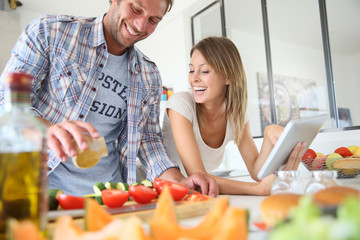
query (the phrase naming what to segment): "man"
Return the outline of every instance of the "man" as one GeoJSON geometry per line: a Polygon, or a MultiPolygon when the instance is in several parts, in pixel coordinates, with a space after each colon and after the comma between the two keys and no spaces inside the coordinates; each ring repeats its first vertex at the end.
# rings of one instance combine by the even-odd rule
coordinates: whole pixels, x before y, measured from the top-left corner
{"type": "MultiPolygon", "coordinates": [[[[161,178],[187,185],[190,189],[200,189],[205,194],[218,195],[218,187],[215,181],[207,175],[199,174],[186,179],[180,172],[177,165],[168,158],[161,137],[159,123],[159,105],[162,87],[159,72],[155,65],[133,45],[151,35],[163,17],[172,7],[173,0],[113,0],[106,15],[96,18],[81,18],[49,15],[38,18],[27,27],[12,51],[12,55],[3,72],[27,72],[33,76],[31,100],[34,114],[48,125],[48,146],[51,150],[48,157],[49,175],[49,188],[61,189],[67,194],[80,195],[91,193],[92,185],[100,181],[126,181],[130,183],[136,182],[136,159],[139,158],[147,173],[147,178],[151,180],[157,176],[161,178]],[[76,168],[68,158],[78,155],[74,142],[83,150],[89,147],[84,132],[94,138],[104,135],[108,148],[109,156],[101,159],[95,167],[86,170],[76,168]]],[[[4,98],[0,92],[0,104],[4,98]]]]}

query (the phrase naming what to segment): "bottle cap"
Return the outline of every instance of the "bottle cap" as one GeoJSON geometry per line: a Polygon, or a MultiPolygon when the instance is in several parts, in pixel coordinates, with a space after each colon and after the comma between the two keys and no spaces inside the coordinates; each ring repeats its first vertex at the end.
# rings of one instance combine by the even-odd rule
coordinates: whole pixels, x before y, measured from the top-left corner
{"type": "Polygon", "coordinates": [[[12,73],[7,73],[3,83],[4,88],[8,88],[15,91],[24,91],[29,92],[31,89],[31,75],[30,75],[26,73],[20,73],[10,72],[12,73]]]}

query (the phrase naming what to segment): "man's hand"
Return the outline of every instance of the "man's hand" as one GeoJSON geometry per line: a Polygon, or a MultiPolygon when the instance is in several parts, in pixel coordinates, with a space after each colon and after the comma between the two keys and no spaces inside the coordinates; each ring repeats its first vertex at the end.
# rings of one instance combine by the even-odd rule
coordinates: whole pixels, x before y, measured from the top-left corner
{"type": "Polygon", "coordinates": [[[65,162],[68,158],[68,156],[73,157],[77,155],[77,152],[75,142],[81,150],[86,150],[89,146],[85,134],[86,133],[93,138],[98,138],[99,134],[95,127],[89,123],[85,122],[77,121],[65,121],[58,124],[53,125],[45,120],[43,119],[39,119],[47,125],[47,140],[48,148],[52,150],[58,158],[65,162]]]}

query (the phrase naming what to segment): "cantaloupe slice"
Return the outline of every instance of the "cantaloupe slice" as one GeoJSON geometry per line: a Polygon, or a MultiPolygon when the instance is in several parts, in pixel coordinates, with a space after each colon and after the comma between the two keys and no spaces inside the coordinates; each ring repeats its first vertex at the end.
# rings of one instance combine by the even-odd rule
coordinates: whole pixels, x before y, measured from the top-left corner
{"type": "Polygon", "coordinates": [[[158,240],[173,240],[178,239],[180,230],[177,220],[174,201],[170,192],[169,187],[165,186],[159,197],[155,211],[149,225],[150,225],[151,236],[158,240]]]}
{"type": "Polygon", "coordinates": [[[55,240],[72,239],[72,240],[79,239],[86,232],[77,225],[75,223],[71,216],[65,215],[63,215],[59,217],[58,218],[56,222],[56,226],[53,233],[53,238],[51,239],[55,240]]]}
{"type": "Polygon", "coordinates": [[[177,217],[176,215],[175,204],[169,189],[168,186],[165,186],[158,200],[156,208],[153,215],[153,220],[164,220],[170,223],[177,223],[177,217]]]}
{"type": "Polygon", "coordinates": [[[236,239],[246,239],[247,233],[247,210],[236,208],[229,208],[228,198],[222,197],[215,199],[214,205],[202,221],[197,226],[188,228],[180,226],[176,219],[175,207],[170,193],[167,189],[162,192],[158,201],[157,207],[150,223],[151,236],[157,240],[194,239],[200,240],[217,239],[213,236],[217,236],[218,238],[231,240],[236,239]]]}
{"type": "MultiPolygon", "coordinates": [[[[58,218],[54,232],[53,240],[65,240],[63,239],[70,240],[122,240],[121,235],[124,229],[124,225],[123,220],[119,219],[115,219],[100,230],[96,231],[85,231],[75,224],[74,220],[69,216],[63,215],[58,218]]],[[[134,239],[133,237],[129,239],[134,239]]]]}
{"type": "Polygon", "coordinates": [[[150,240],[150,237],[147,235],[142,227],[142,224],[141,219],[133,215],[126,220],[125,219],[123,230],[121,234],[121,239],[143,240],[150,240]]]}
{"type": "Polygon", "coordinates": [[[230,240],[234,239],[241,240],[246,240],[248,233],[248,212],[246,209],[242,209],[233,207],[228,207],[224,215],[218,221],[212,236],[207,239],[220,240],[230,240]]]}
{"type": "Polygon", "coordinates": [[[114,217],[105,210],[95,199],[89,198],[87,198],[85,204],[85,217],[84,221],[85,225],[85,230],[90,231],[97,231],[102,229],[107,225],[114,220],[114,217]]]}
{"type": "Polygon", "coordinates": [[[202,222],[201,222],[196,226],[192,228],[183,228],[182,227],[180,235],[186,237],[190,238],[203,239],[208,239],[212,236],[214,235],[214,231],[216,230],[218,225],[227,209],[229,205],[229,203],[228,198],[224,197],[220,197],[215,200],[215,201],[212,207],[205,217],[202,222]]]}
{"type": "Polygon", "coordinates": [[[35,223],[29,220],[19,221],[15,219],[11,218],[12,219],[7,220],[7,239],[12,240],[44,240],[47,238],[43,237],[35,223]]]}
{"type": "MultiPolygon", "coordinates": [[[[75,240],[121,240],[125,239],[121,237],[122,234],[125,229],[124,228],[124,221],[121,219],[114,219],[113,221],[108,224],[102,229],[98,231],[88,231],[84,233],[81,237],[81,238],[75,240]]],[[[129,238],[127,239],[132,239],[136,240],[136,238],[129,238]]]]}

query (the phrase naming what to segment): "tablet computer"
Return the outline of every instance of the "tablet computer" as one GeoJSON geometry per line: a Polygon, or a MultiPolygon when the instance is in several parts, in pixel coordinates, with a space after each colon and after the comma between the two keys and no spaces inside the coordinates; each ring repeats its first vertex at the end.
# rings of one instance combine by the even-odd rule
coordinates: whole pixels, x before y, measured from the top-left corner
{"type": "Polygon", "coordinates": [[[316,116],[306,117],[292,120],[288,122],[283,132],[263,165],[258,174],[258,179],[262,179],[267,176],[279,170],[287,161],[293,149],[298,142],[306,142],[305,151],[309,147],[327,119],[327,114],[322,114],[316,116]]]}

